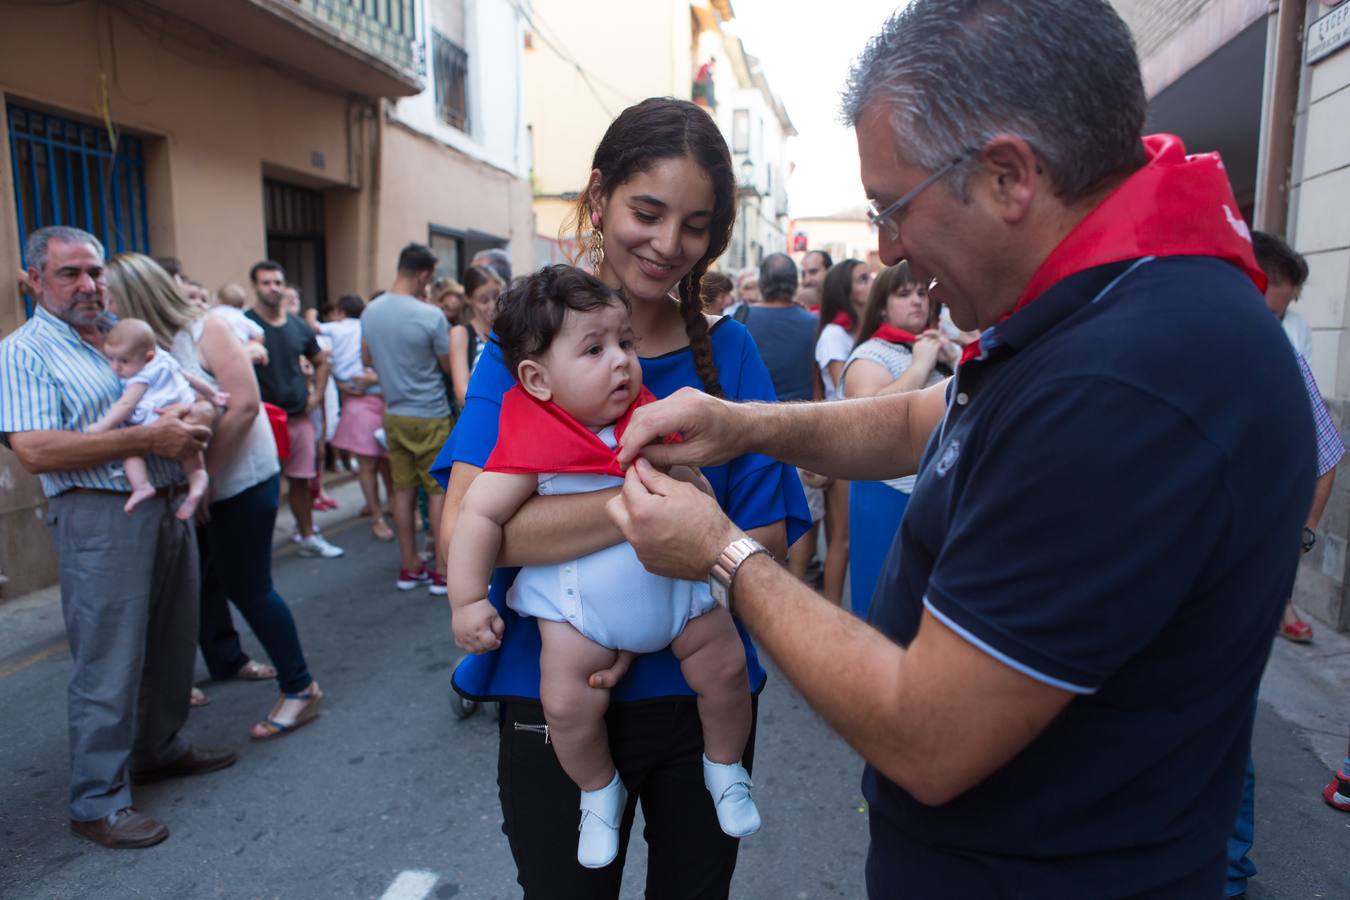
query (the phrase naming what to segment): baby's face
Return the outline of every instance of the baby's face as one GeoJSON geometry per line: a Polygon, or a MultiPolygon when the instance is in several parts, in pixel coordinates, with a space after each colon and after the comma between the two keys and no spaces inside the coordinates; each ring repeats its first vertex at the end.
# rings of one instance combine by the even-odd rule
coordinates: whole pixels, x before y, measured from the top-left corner
{"type": "Polygon", "coordinates": [[[129,378],[139,372],[154,356],[154,350],[137,353],[124,346],[105,344],[105,351],[113,371],[118,377],[124,379],[129,378]]]}
{"type": "Polygon", "coordinates": [[[636,351],[636,342],[628,312],[620,303],[585,312],[568,311],[561,330],[540,362],[547,373],[553,401],[587,427],[598,430],[618,420],[635,399],[642,385],[642,375],[636,351]]]}

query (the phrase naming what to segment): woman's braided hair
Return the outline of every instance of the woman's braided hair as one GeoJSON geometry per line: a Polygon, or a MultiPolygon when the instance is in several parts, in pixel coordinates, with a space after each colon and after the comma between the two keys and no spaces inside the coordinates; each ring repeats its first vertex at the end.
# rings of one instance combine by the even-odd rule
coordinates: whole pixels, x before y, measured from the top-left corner
{"type": "MultiPolygon", "coordinates": [[[[702,279],[710,265],[724,253],[730,241],[735,215],[735,178],[728,146],[708,112],[688,101],[669,98],[650,98],[624,110],[608,128],[594,154],[591,168],[600,172],[597,186],[601,195],[609,196],[618,186],[664,159],[688,157],[701,167],[711,180],[714,191],[714,206],[709,225],[709,244],[705,253],[676,285],[680,308],[697,373],[707,394],[722,395],[707,322],[703,314],[702,279]]],[[[581,193],[571,216],[563,223],[563,232],[572,231],[579,259],[594,240],[589,185],[581,193]]]]}

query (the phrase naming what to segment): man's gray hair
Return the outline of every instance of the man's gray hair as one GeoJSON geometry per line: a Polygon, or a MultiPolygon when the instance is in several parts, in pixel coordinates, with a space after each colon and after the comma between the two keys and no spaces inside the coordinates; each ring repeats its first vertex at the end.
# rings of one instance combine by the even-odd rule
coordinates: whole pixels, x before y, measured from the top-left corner
{"type": "Polygon", "coordinates": [[[471,265],[483,265],[495,272],[501,280],[504,285],[508,285],[512,279],[511,261],[509,252],[501,248],[491,248],[477,252],[471,260],[471,265]]]}
{"type": "Polygon", "coordinates": [[[24,257],[26,266],[33,268],[40,272],[44,272],[48,261],[50,240],[74,244],[84,243],[93,247],[101,257],[105,257],[105,251],[101,242],[93,235],[81,229],[68,226],[49,226],[32,231],[26,239],[24,257]]]}
{"type": "MultiPolygon", "coordinates": [[[[981,149],[996,135],[1012,133],[1025,139],[1048,171],[1057,194],[1068,202],[1083,198],[1108,179],[1134,171],[1145,163],[1141,139],[1147,104],[1134,43],[1127,27],[1107,0],[915,0],[888,20],[856,61],[843,97],[843,116],[854,127],[872,102],[889,104],[899,154],[905,161],[933,172],[972,148],[981,149]]],[[[972,170],[966,167],[947,184],[954,195],[966,198],[972,170]]]]}
{"type": "Polygon", "coordinates": [[[791,300],[795,295],[799,282],[797,266],[790,257],[782,253],[773,253],[764,257],[759,267],[758,284],[761,298],[765,300],[791,300]]]}

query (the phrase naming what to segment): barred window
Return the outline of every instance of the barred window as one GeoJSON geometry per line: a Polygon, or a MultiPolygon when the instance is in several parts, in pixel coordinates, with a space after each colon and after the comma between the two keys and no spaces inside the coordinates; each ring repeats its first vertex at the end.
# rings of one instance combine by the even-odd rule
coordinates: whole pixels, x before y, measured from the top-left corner
{"type": "Polygon", "coordinates": [[[442,121],[465,132],[469,130],[466,83],[467,79],[467,52],[438,31],[433,31],[433,58],[437,111],[442,121]]]}

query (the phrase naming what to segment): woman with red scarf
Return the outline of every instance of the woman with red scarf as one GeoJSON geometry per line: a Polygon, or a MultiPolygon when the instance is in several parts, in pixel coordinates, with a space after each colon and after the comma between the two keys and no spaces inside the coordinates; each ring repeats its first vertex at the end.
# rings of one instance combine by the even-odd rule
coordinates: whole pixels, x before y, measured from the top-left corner
{"type": "MultiPolygon", "coordinates": [[[[839,383],[844,397],[849,399],[915,391],[935,384],[952,374],[960,351],[938,326],[940,304],[930,298],[928,286],[915,279],[906,260],[882,270],[873,282],[862,317],[857,344],[843,366],[839,383]]],[[[883,481],[850,482],[848,516],[851,539],[849,565],[853,611],[866,619],[876,581],[916,482],[914,475],[883,481]]]]}
{"type": "MultiPolygon", "coordinates": [[[[821,397],[826,400],[842,399],[839,384],[845,363],[855,343],[857,330],[872,279],[872,272],[866,264],[856,259],[845,259],[828,270],[823,284],[815,354],[820,380],[821,397]]],[[[848,506],[848,482],[815,477],[819,483],[811,483],[807,473],[802,476],[807,487],[820,487],[825,492],[825,510],[824,523],[827,549],[823,564],[823,594],[835,604],[842,603],[849,553],[848,506]]],[[[793,550],[807,557],[814,553],[815,531],[793,550]]]]}

